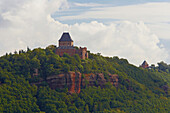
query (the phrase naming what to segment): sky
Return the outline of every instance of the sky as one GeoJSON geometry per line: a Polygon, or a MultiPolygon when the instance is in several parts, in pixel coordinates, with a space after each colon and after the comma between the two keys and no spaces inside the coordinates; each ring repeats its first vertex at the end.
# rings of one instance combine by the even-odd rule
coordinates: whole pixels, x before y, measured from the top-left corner
{"type": "Polygon", "coordinates": [[[7,53],[22,50],[20,49],[26,50],[27,46],[32,49],[40,47],[43,48],[53,44],[58,46],[58,42],[63,32],[69,32],[71,36],[74,41],[74,45],[79,46],[86,47],[93,53],[100,53],[104,56],[108,56],[110,57],[117,56],[121,58],[126,58],[132,64],[138,66],[145,60],[150,64],[156,64],[161,61],[163,61],[170,64],[170,4],[170,0],[99,0],[32,0],[0,0],[0,56],[4,55],[7,53]]]}

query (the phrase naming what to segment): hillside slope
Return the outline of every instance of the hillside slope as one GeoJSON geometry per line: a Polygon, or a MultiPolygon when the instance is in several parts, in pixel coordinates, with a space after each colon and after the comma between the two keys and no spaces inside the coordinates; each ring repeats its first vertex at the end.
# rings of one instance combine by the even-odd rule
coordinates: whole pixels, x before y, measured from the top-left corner
{"type": "Polygon", "coordinates": [[[89,55],[89,59],[84,60],[80,59],[78,55],[75,55],[72,57],[66,54],[62,57],[60,57],[54,53],[55,47],[48,47],[45,49],[38,48],[33,50],[21,51],[19,53],[11,54],[0,57],[0,111],[5,112],[31,112],[38,112],[42,111],[48,113],[69,113],[100,112],[137,112],[135,113],[145,112],[168,113],[170,110],[170,104],[169,89],[165,89],[164,86],[168,87],[169,81],[165,81],[164,73],[154,70],[142,69],[128,63],[127,59],[120,59],[117,57],[105,57],[90,53],[89,55]],[[57,88],[51,89],[48,83],[48,78],[52,76],[57,75],[64,73],[69,73],[70,71],[75,72],[79,72],[83,75],[80,77],[85,78],[89,74],[94,73],[92,74],[102,73],[107,81],[109,78],[108,74],[115,74],[119,76],[118,84],[117,88],[109,82],[104,83],[104,88],[99,86],[98,82],[91,86],[88,85],[90,81],[85,80],[85,84],[81,89],[80,94],[73,93],[71,96],[68,92],[68,88],[67,83],[63,89],[57,88]],[[37,83],[40,82],[39,86],[31,85],[33,83],[37,83]],[[36,69],[38,72],[34,73],[36,69]]]}

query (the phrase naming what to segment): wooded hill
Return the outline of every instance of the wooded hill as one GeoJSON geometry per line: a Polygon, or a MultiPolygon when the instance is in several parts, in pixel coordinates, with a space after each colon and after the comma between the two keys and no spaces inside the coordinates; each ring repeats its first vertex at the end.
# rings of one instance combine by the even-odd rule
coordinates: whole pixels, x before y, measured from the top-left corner
{"type": "Polygon", "coordinates": [[[0,57],[0,112],[13,113],[28,113],[35,112],[58,113],[87,113],[91,112],[96,113],[160,113],[168,113],[170,110],[170,93],[169,89],[170,81],[170,66],[165,63],[161,62],[157,67],[154,66],[150,69],[144,69],[140,68],[128,63],[127,59],[120,59],[117,57],[104,57],[98,54],[89,53],[89,59],[84,60],[80,59],[78,55],[75,55],[72,57],[67,54],[65,54],[61,57],[55,54],[55,46],[50,46],[45,49],[38,48],[33,50],[28,49],[26,52],[22,50],[18,52],[10,53],[0,57]],[[118,87],[116,87],[109,82],[106,83],[104,88],[101,88],[96,82],[96,85],[91,87],[89,86],[82,88],[80,94],[69,94],[67,84],[63,90],[57,88],[53,90],[48,86],[50,85],[46,82],[46,78],[53,75],[57,75],[62,73],[66,73],[71,71],[75,72],[75,69],[83,75],[91,73],[103,73],[105,78],[108,79],[108,73],[112,74],[116,74],[119,76],[118,87]],[[38,87],[35,85],[31,85],[31,84],[39,81],[44,80],[38,87]],[[33,76],[35,68],[39,70],[39,76],[33,76]]]}

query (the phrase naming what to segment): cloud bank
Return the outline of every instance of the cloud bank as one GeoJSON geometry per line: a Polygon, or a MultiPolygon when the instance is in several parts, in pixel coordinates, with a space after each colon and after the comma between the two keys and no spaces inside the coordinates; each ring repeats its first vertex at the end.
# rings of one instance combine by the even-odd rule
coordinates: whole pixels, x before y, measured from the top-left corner
{"type": "Polygon", "coordinates": [[[91,18],[96,19],[114,19],[127,20],[135,22],[140,21],[144,21],[147,23],[164,22],[164,21],[169,22],[170,15],[170,3],[166,2],[161,2],[163,3],[149,3],[143,4],[122,6],[108,7],[96,8],[92,8],[85,12],[81,14],[77,15],[71,15],[63,16],[56,19],[64,20],[81,19],[87,19],[91,18]]]}
{"type": "Polygon", "coordinates": [[[147,26],[142,22],[135,23],[127,21],[122,21],[113,23],[109,25],[104,25],[103,23],[99,23],[95,21],[94,21],[90,23],[88,23],[76,24],[72,26],[71,31],[72,35],[75,39],[76,40],[76,44],[85,45],[83,46],[88,45],[88,48],[94,52],[98,52],[103,54],[104,55],[115,56],[119,56],[125,58],[127,58],[130,62],[135,64],[139,64],[144,60],[150,61],[148,62],[150,63],[155,63],[161,60],[165,60],[168,56],[168,55],[165,49],[158,46],[159,42],[159,40],[157,36],[153,34],[147,26]]]}
{"type": "Polygon", "coordinates": [[[50,15],[55,12],[63,9],[64,8],[68,8],[68,4],[66,0],[37,0],[1,0],[0,5],[0,21],[1,25],[0,30],[0,48],[1,46],[0,52],[1,56],[3,53],[8,52],[20,49],[24,49],[28,46],[32,48],[37,47],[44,47],[48,44],[51,44],[51,42],[55,43],[56,39],[55,39],[57,35],[58,35],[62,32],[61,25],[59,24],[54,23],[50,21],[51,16],[50,15]]]}
{"type": "Polygon", "coordinates": [[[97,20],[100,19],[106,20],[105,19],[115,20],[130,21],[135,22],[142,21],[147,24],[149,28],[159,36],[159,38],[166,39],[170,39],[170,34],[169,30],[170,24],[170,3],[168,2],[150,2],[152,3],[138,4],[128,5],[124,6],[104,7],[100,8],[98,7],[90,8],[80,14],[76,15],[69,15],[58,17],[55,18],[62,21],[80,20],[93,19],[97,20]],[[160,32],[157,32],[158,31],[160,32]]]}
{"type": "Polygon", "coordinates": [[[166,50],[162,47],[158,47],[159,41],[157,36],[151,32],[149,28],[141,20],[140,22],[124,21],[113,22],[107,25],[100,23],[96,21],[93,21],[89,23],[83,23],[71,25],[64,24],[54,19],[50,16],[55,12],[60,14],[60,10],[63,10],[69,8],[68,4],[70,4],[65,0],[25,0],[24,2],[20,0],[2,0],[0,3],[0,56],[8,52],[14,52],[15,50],[24,49],[28,46],[31,48],[41,47],[45,47],[51,44],[58,45],[58,41],[63,31],[67,30],[71,32],[70,33],[77,46],[86,46],[91,52],[100,53],[105,56],[118,56],[126,58],[132,63],[138,65],[144,60],[146,60],[150,63],[155,63],[161,60],[166,60],[168,56],[166,50]]]}

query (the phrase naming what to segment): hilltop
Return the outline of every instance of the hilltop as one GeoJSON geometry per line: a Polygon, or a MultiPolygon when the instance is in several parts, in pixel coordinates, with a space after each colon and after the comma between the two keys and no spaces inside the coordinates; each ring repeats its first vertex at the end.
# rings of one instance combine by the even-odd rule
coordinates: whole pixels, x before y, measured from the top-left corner
{"type": "Polygon", "coordinates": [[[151,112],[168,113],[170,110],[170,98],[169,92],[170,76],[169,69],[168,65],[160,65],[149,69],[145,69],[129,64],[128,60],[115,57],[104,57],[99,54],[95,54],[88,52],[88,59],[81,59],[79,55],[75,54],[76,55],[71,56],[65,53],[61,56],[55,54],[56,47],[52,45],[44,49],[39,48],[32,50],[28,49],[26,52],[22,50],[13,54],[7,54],[1,57],[0,58],[0,111],[5,112],[32,112],[61,113],[75,113],[104,112],[108,113],[119,112],[151,112]],[[64,79],[72,75],[71,74],[75,74],[74,80],[70,78],[64,79]],[[59,84],[53,87],[52,83],[54,77],[56,81],[53,82],[59,84]],[[111,75],[117,76],[114,80],[114,82],[111,81],[111,75]],[[76,79],[76,73],[82,74],[76,79]],[[56,79],[56,77],[61,77],[61,79],[57,80],[56,79]],[[72,91],[71,88],[74,88],[74,92],[69,92],[72,91]],[[78,88],[81,91],[77,91],[78,88]],[[88,78],[90,76],[93,78],[88,78]],[[72,80],[72,82],[68,81],[72,80]]]}

